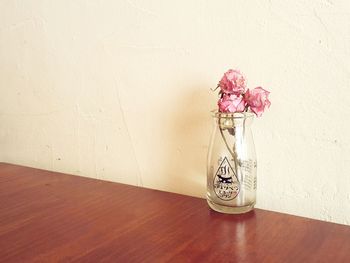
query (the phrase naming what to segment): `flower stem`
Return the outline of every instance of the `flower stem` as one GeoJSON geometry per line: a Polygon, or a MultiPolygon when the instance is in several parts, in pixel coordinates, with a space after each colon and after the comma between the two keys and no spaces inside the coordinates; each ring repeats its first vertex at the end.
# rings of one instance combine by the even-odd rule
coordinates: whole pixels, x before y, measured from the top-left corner
{"type": "MultiPolygon", "coordinates": [[[[220,117],[219,120],[219,128],[221,135],[222,138],[227,148],[227,149],[230,153],[234,161],[235,166],[234,171],[233,170],[235,176],[237,177],[238,173],[238,161],[237,156],[231,149],[229,146],[222,129],[220,125],[220,117]]],[[[234,144],[233,147],[234,148],[235,148],[234,144]]]]}

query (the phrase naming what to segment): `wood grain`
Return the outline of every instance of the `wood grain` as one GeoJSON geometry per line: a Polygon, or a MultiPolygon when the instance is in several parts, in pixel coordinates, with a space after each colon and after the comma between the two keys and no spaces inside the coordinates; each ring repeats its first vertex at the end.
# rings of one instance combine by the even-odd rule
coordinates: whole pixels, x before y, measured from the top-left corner
{"type": "Polygon", "coordinates": [[[245,215],[224,215],[209,210],[205,200],[186,196],[63,174],[7,164],[0,164],[0,262],[7,262],[350,262],[350,227],[267,211],[257,209],[245,215]]]}

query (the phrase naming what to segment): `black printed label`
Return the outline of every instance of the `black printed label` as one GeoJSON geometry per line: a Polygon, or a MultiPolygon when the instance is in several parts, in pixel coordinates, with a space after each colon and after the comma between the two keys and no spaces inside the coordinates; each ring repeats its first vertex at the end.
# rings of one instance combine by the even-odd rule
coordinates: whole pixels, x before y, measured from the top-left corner
{"type": "Polygon", "coordinates": [[[238,180],[235,172],[228,160],[226,156],[222,161],[215,175],[214,180],[214,190],[218,198],[223,199],[221,200],[228,201],[234,199],[238,194],[240,190],[240,183],[238,180]]]}

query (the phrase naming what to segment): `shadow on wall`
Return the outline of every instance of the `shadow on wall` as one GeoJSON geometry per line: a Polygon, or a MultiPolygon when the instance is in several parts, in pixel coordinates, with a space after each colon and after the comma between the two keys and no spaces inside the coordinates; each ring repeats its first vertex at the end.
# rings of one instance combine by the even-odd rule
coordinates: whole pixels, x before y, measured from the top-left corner
{"type": "Polygon", "coordinates": [[[168,191],[176,192],[182,194],[200,197],[205,197],[206,185],[206,162],[208,146],[212,127],[211,116],[210,112],[215,106],[215,99],[215,95],[211,92],[210,87],[203,85],[204,86],[188,87],[186,90],[190,91],[177,101],[177,108],[171,116],[167,116],[172,120],[167,128],[169,144],[168,154],[164,157],[165,162],[163,168],[163,174],[167,176],[166,187],[168,191]]]}

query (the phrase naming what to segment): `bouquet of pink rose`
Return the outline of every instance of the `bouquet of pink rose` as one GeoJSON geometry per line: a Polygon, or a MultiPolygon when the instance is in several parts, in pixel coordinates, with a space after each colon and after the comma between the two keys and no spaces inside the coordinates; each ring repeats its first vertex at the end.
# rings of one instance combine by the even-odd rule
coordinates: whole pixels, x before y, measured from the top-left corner
{"type": "Polygon", "coordinates": [[[246,112],[249,110],[256,114],[257,117],[260,117],[264,111],[266,107],[270,107],[271,103],[268,98],[270,92],[266,90],[261,87],[257,87],[252,90],[246,89],[246,81],[244,77],[239,70],[235,70],[229,69],[224,75],[219,82],[216,88],[220,88],[219,94],[220,98],[218,102],[219,111],[224,113],[246,112]]]}

